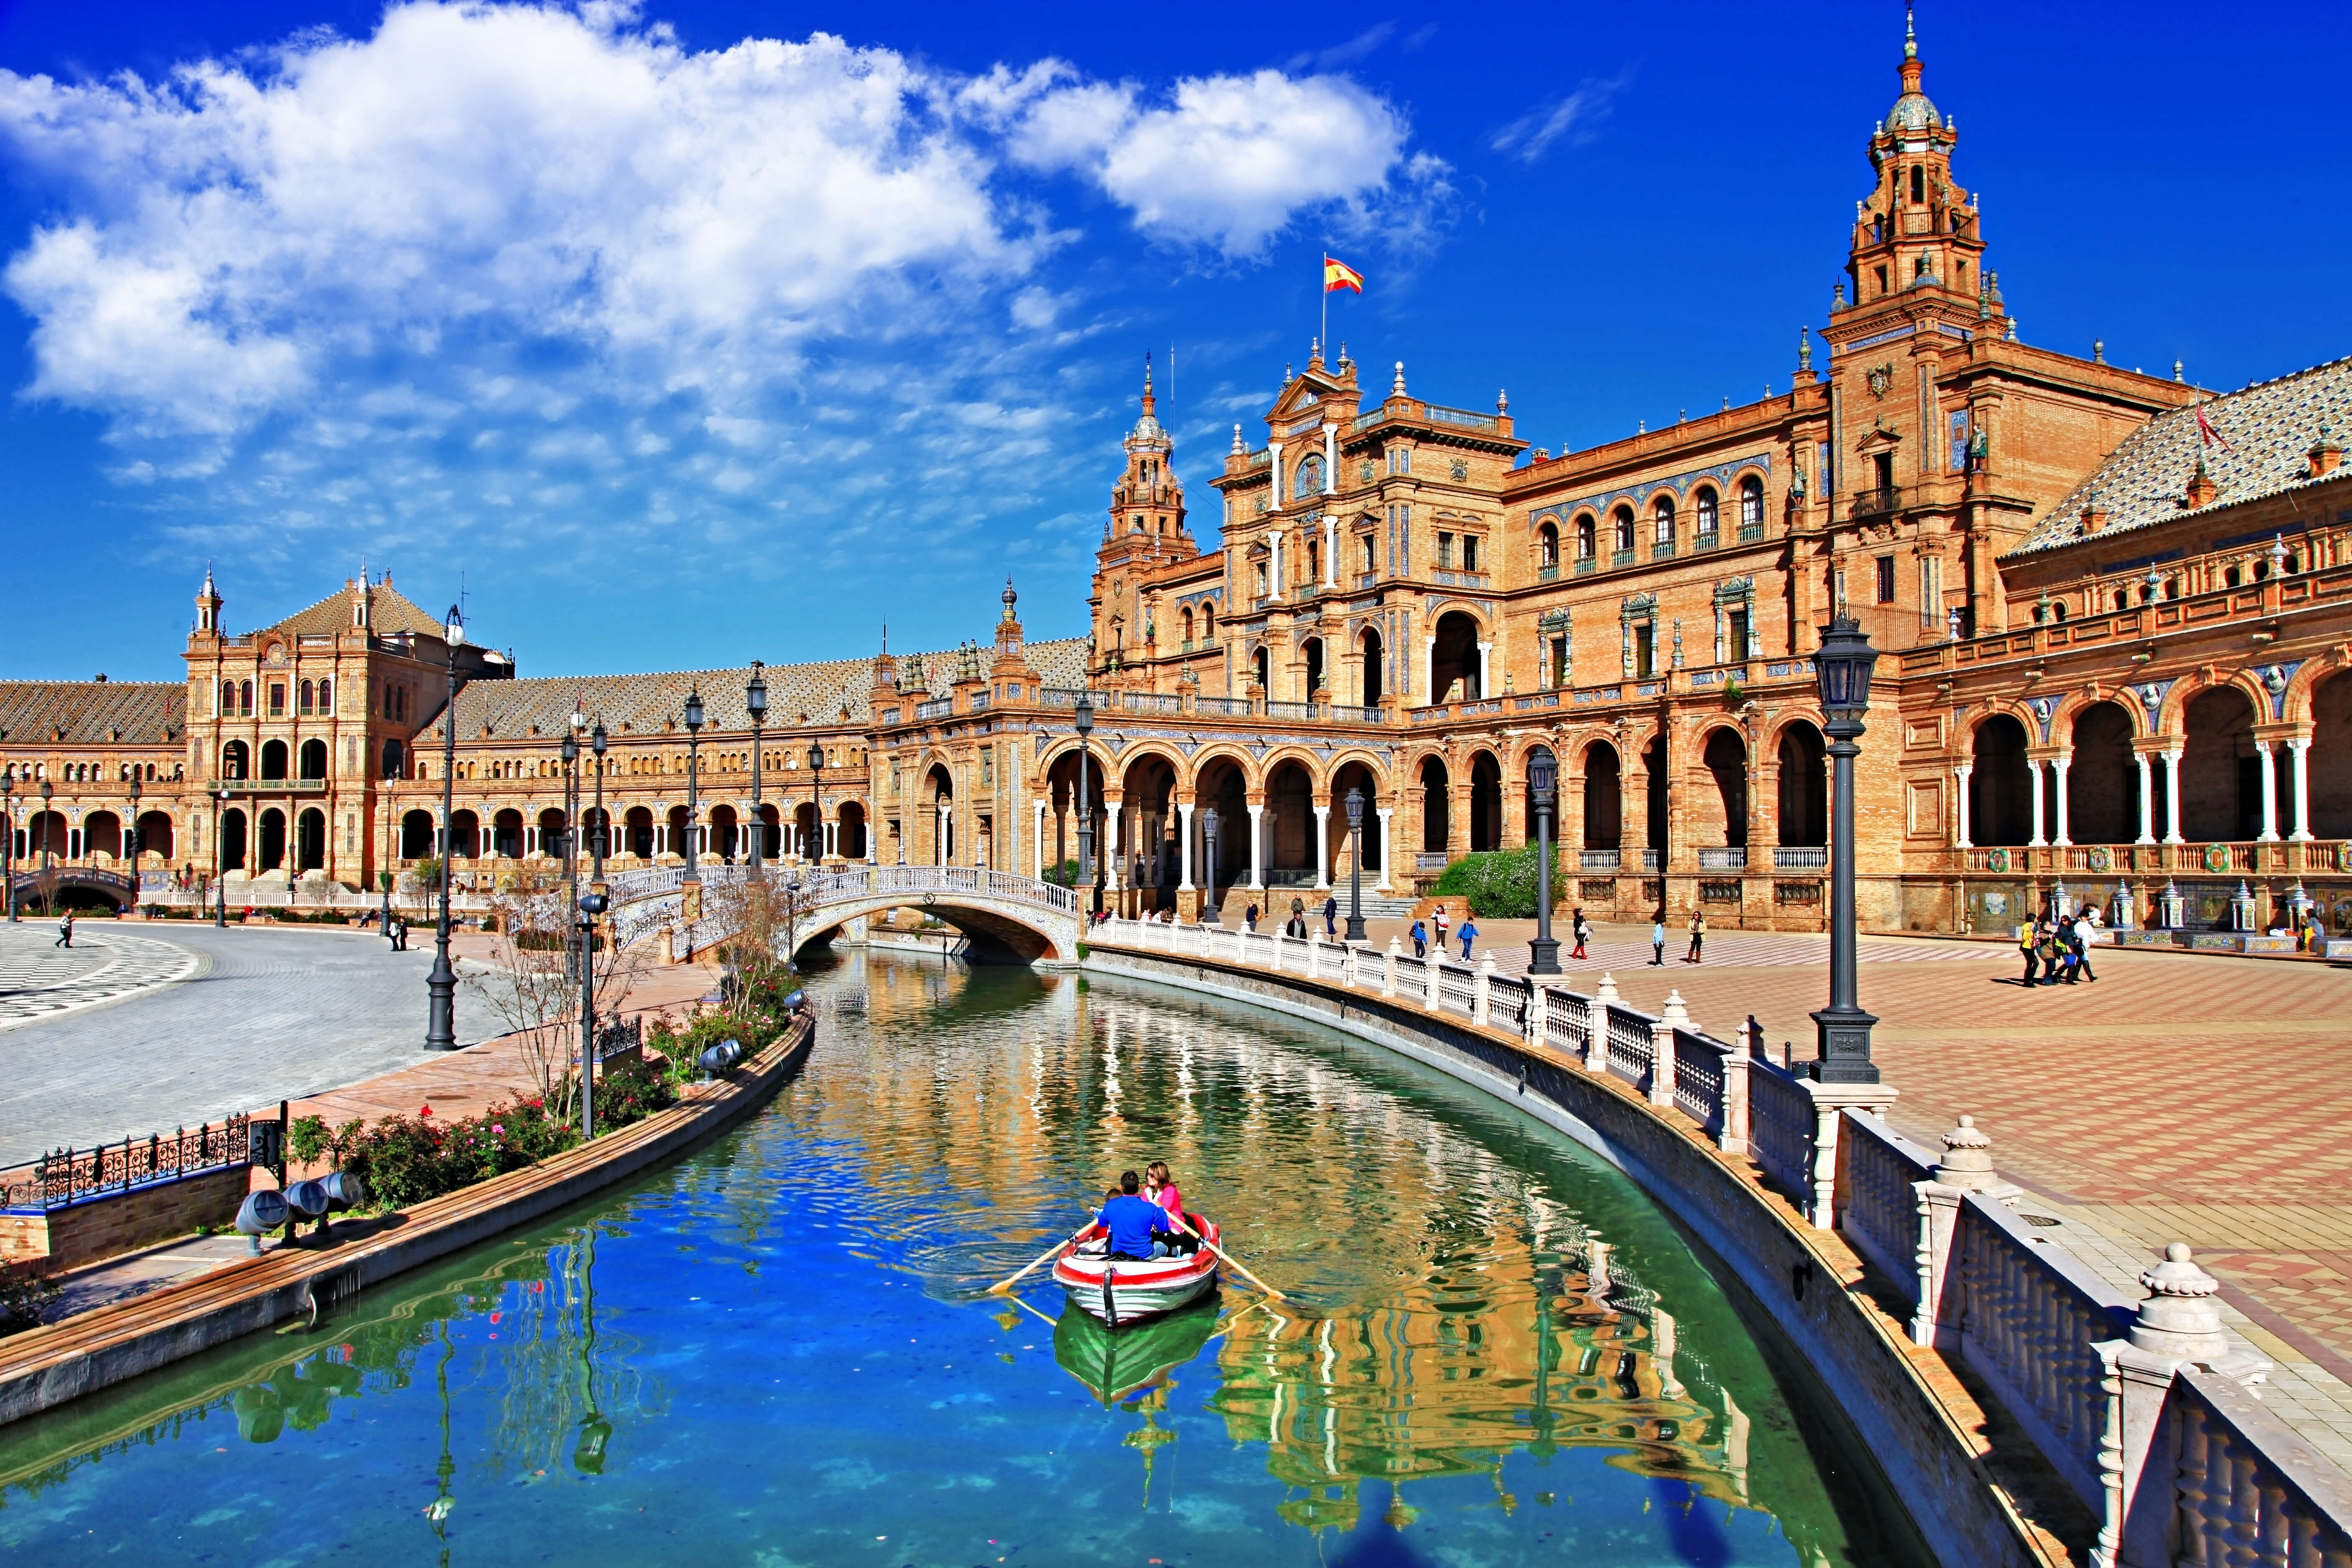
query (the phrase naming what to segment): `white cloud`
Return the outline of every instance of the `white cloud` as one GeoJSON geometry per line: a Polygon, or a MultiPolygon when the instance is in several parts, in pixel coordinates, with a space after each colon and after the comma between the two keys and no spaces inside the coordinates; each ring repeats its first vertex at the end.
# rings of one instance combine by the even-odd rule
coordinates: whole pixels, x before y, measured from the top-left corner
{"type": "Polygon", "coordinates": [[[1535,110],[1497,132],[1489,142],[1492,149],[1529,163],[1537,163],[1552,146],[1564,141],[1570,147],[1587,144],[1597,137],[1596,125],[1611,113],[1616,95],[1629,83],[1629,75],[1606,81],[1589,80],[1553,104],[1535,110]]]}

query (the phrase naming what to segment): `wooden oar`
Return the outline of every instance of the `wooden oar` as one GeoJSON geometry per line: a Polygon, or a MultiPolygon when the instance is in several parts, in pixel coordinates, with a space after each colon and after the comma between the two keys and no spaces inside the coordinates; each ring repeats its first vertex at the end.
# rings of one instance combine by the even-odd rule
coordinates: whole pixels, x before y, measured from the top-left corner
{"type": "Polygon", "coordinates": [[[1044,1254],[1010,1277],[989,1289],[988,1294],[1005,1294],[1019,1280],[1036,1268],[1053,1259],[1066,1247],[1085,1235],[1086,1231],[1094,1227],[1095,1222],[1090,1219],[1088,1224],[1066,1240],[1057,1242],[1044,1254]]]}
{"type": "Polygon", "coordinates": [[[1180,1230],[1197,1238],[1202,1245],[1223,1261],[1230,1265],[1269,1297],[1277,1300],[1287,1300],[1284,1293],[1265,1282],[1237,1259],[1190,1226],[1181,1213],[1171,1215],[1180,1230]]]}

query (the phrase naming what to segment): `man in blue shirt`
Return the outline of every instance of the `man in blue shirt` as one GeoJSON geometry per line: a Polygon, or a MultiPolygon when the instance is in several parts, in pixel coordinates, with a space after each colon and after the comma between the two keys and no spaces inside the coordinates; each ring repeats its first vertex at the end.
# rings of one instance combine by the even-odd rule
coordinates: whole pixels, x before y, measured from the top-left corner
{"type": "Polygon", "coordinates": [[[1140,1179],[1137,1171],[1123,1171],[1119,1179],[1119,1195],[1104,1205],[1097,1220],[1109,1234],[1111,1258],[1139,1261],[1171,1255],[1170,1243],[1179,1235],[1166,1226],[1167,1210],[1139,1195],[1140,1179]]]}

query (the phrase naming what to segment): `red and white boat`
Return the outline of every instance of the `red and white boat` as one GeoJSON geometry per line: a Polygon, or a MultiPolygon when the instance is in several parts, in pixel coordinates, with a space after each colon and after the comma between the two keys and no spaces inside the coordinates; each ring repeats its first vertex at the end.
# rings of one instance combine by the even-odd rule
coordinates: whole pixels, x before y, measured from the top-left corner
{"type": "Polygon", "coordinates": [[[1066,1245],[1052,1273],[1074,1304],[1113,1328],[1166,1313],[1199,1298],[1215,1286],[1218,1259],[1212,1248],[1222,1234],[1215,1223],[1190,1214],[1185,1218],[1206,1242],[1193,1253],[1144,1260],[1115,1259],[1107,1256],[1108,1232],[1097,1224],[1066,1245]]]}

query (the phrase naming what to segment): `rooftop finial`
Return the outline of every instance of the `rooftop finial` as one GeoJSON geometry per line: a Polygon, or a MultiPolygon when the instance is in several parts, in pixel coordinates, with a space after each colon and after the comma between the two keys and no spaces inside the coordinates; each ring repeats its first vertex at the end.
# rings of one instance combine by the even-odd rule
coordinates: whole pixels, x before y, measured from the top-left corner
{"type": "Polygon", "coordinates": [[[1243,435],[1242,426],[1238,423],[1234,426],[1233,442],[1230,450],[1236,455],[1244,454],[1247,450],[1243,435]]]}
{"type": "Polygon", "coordinates": [[[1906,18],[1905,46],[1905,58],[1915,59],[1918,57],[1912,0],[1906,0],[1906,18]]]}

